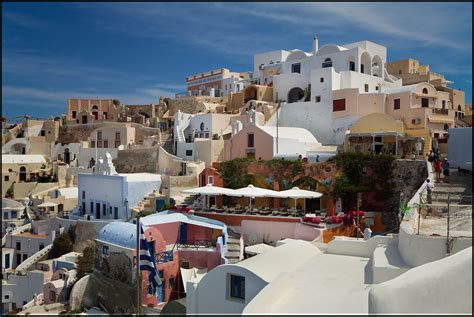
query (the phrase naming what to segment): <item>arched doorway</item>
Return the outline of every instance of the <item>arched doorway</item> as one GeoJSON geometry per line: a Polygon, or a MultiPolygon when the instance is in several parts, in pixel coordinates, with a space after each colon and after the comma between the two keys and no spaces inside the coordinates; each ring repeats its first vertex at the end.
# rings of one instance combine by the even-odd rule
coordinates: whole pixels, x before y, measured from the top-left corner
{"type": "Polygon", "coordinates": [[[250,100],[257,100],[257,88],[253,86],[250,86],[246,88],[244,92],[244,102],[248,102],[250,100]]]}
{"type": "Polygon", "coordinates": [[[297,87],[295,87],[291,89],[288,94],[288,103],[298,102],[300,100],[304,97],[304,92],[301,88],[297,87]]]}
{"type": "Polygon", "coordinates": [[[363,73],[367,74],[371,74],[371,59],[370,55],[366,52],[363,52],[360,60],[361,61],[360,68],[360,72],[363,73]]]}
{"type": "Polygon", "coordinates": [[[70,152],[68,148],[66,148],[64,152],[64,162],[67,164],[71,163],[70,162],[70,152]]]}
{"type": "Polygon", "coordinates": [[[19,177],[19,181],[22,182],[26,182],[26,167],[22,166],[23,167],[20,167],[19,177]]]}
{"type": "Polygon", "coordinates": [[[99,112],[98,111],[98,107],[99,106],[96,105],[92,106],[92,113],[94,117],[95,121],[96,120],[100,119],[98,117],[99,112]]]}

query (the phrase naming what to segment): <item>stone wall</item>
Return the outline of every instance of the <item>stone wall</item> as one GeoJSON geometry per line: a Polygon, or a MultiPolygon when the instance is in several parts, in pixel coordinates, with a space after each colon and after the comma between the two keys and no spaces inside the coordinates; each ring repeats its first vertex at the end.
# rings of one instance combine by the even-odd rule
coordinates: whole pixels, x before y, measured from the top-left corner
{"type": "Polygon", "coordinates": [[[156,135],[160,133],[160,129],[147,127],[137,123],[127,122],[128,123],[114,122],[103,122],[101,123],[69,125],[61,126],[59,130],[59,135],[56,143],[68,144],[69,143],[78,143],[81,141],[87,141],[89,138],[92,131],[98,128],[103,127],[118,127],[126,125],[136,128],[135,143],[141,143],[146,136],[156,135]]]}
{"type": "Polygon", "coordinates": [[[168,100],[168,107],[170,111],[171,115],[179,110],[185,113],[192,114],[197,113],[197,108],[200,103],[223,103],[225,98],[220,97],[198,96],[192,96],[190,97],[185,97],[173,99],[168,100]]]}
{"type": "Polygon", "coordinates": [[[159,147],[152,147],[152,148],[124,150],[118,151],[118,156],[116,160],[112,160],[118,173],[141,173],[145,172],[150,173],[159,173],[159,167],[158,163],[159,153],[159,147]]]}

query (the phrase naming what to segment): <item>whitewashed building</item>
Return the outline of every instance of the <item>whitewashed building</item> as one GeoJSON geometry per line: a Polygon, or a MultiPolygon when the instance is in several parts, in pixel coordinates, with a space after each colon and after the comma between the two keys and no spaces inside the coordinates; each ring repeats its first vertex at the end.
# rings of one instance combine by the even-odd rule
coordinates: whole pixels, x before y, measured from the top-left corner
{"type": "Polygon", "coordinates": [[[260,75],[260,81],[271,78],[263,71],[268,66],[264,60],[272,56],[281,60],[273,65],[278,64],[278,70],[271,75],[273,84],[273,97],[275,101],[282,100],[282,105],[279,111],[278,124],[276,114],[268,121],[266,125],[307,128],[322,144],[342,144],[346,129],[361,116],[350,113],[346,114],[345,99],[335,99],[333,95],[339,90],[354,88],[358,89],[358,94],[379,94],[382,87],[402,87],[402,81],[394,76],[389,75],[385,69],[387,50],[384,46],[368,41],[364,41],[346,44],[341,46],[330,44],[325,45],[319,48],[317,37],[313,43],[313,52],[305,52],[300,50],[268,52],[271,55],[260,54],[254,61],[263,65],[253,65],[262,68],[260,75]]]}
{"type": "Polygon", "coordinates": [[[117,174],[113,165],[111,155],[107,153],[104,159],[100,159],[96,166],[93,174],[78,174],[78,204],[70,217],[72,219],[84,218],[87,219],[101,219],[112,220],[119,219],[124,220],[129,218],[131,214],[130,209],[136,207],[143,199],[147,195],[154,191],[159,191],[161,186],[161,176],[157,174],[143,173],[117,174]]]}
{"type": "Polygon", "coordinates": [[[20,226],[25,223],[26,219],[22,219],[24,212],[26,207],[17,201],[5,198],[2,198],[2,235],[5,233],[7,228],[14,228],[20,226]]]}

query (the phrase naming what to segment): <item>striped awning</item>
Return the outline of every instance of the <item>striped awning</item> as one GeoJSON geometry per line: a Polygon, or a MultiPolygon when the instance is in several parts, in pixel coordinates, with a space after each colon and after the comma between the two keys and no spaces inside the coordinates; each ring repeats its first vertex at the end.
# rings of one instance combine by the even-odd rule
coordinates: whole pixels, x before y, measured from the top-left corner
{"type": "Polygon", "coordinates": [[[444,115],[430,115],[429,114],[428,119],[431,123],[450,123],[454,124],[455,121],[453,117],[444,115]]]}

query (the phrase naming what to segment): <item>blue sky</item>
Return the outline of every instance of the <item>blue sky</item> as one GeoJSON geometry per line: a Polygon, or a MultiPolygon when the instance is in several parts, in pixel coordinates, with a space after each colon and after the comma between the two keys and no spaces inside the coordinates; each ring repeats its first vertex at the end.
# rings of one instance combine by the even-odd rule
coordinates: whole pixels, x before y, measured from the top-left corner
{"type": "Polygon", "coordinates": [[[330,43],[343,44],[367,39],[388,47],[388,61],[411,57],[419,59],[422,64],[429,64],[432,71],[442,73],[455,83],[451,86],[466,91],[466,102],[472,102],[472,3],[422,3],[2,3],[2,114],[10,118],[27,113],[35,117],[47,117],[67,112],[67,98],[116,98],[127,104],[147,104],[158,101],[160,95],[171,97],[185,89],[185,76],[221,67],[237,71],[249,71],[253,69],[253,54],[272,50],[297,48],[311,51],[313,35],[319,36],[319,46],[330,43]]]}

